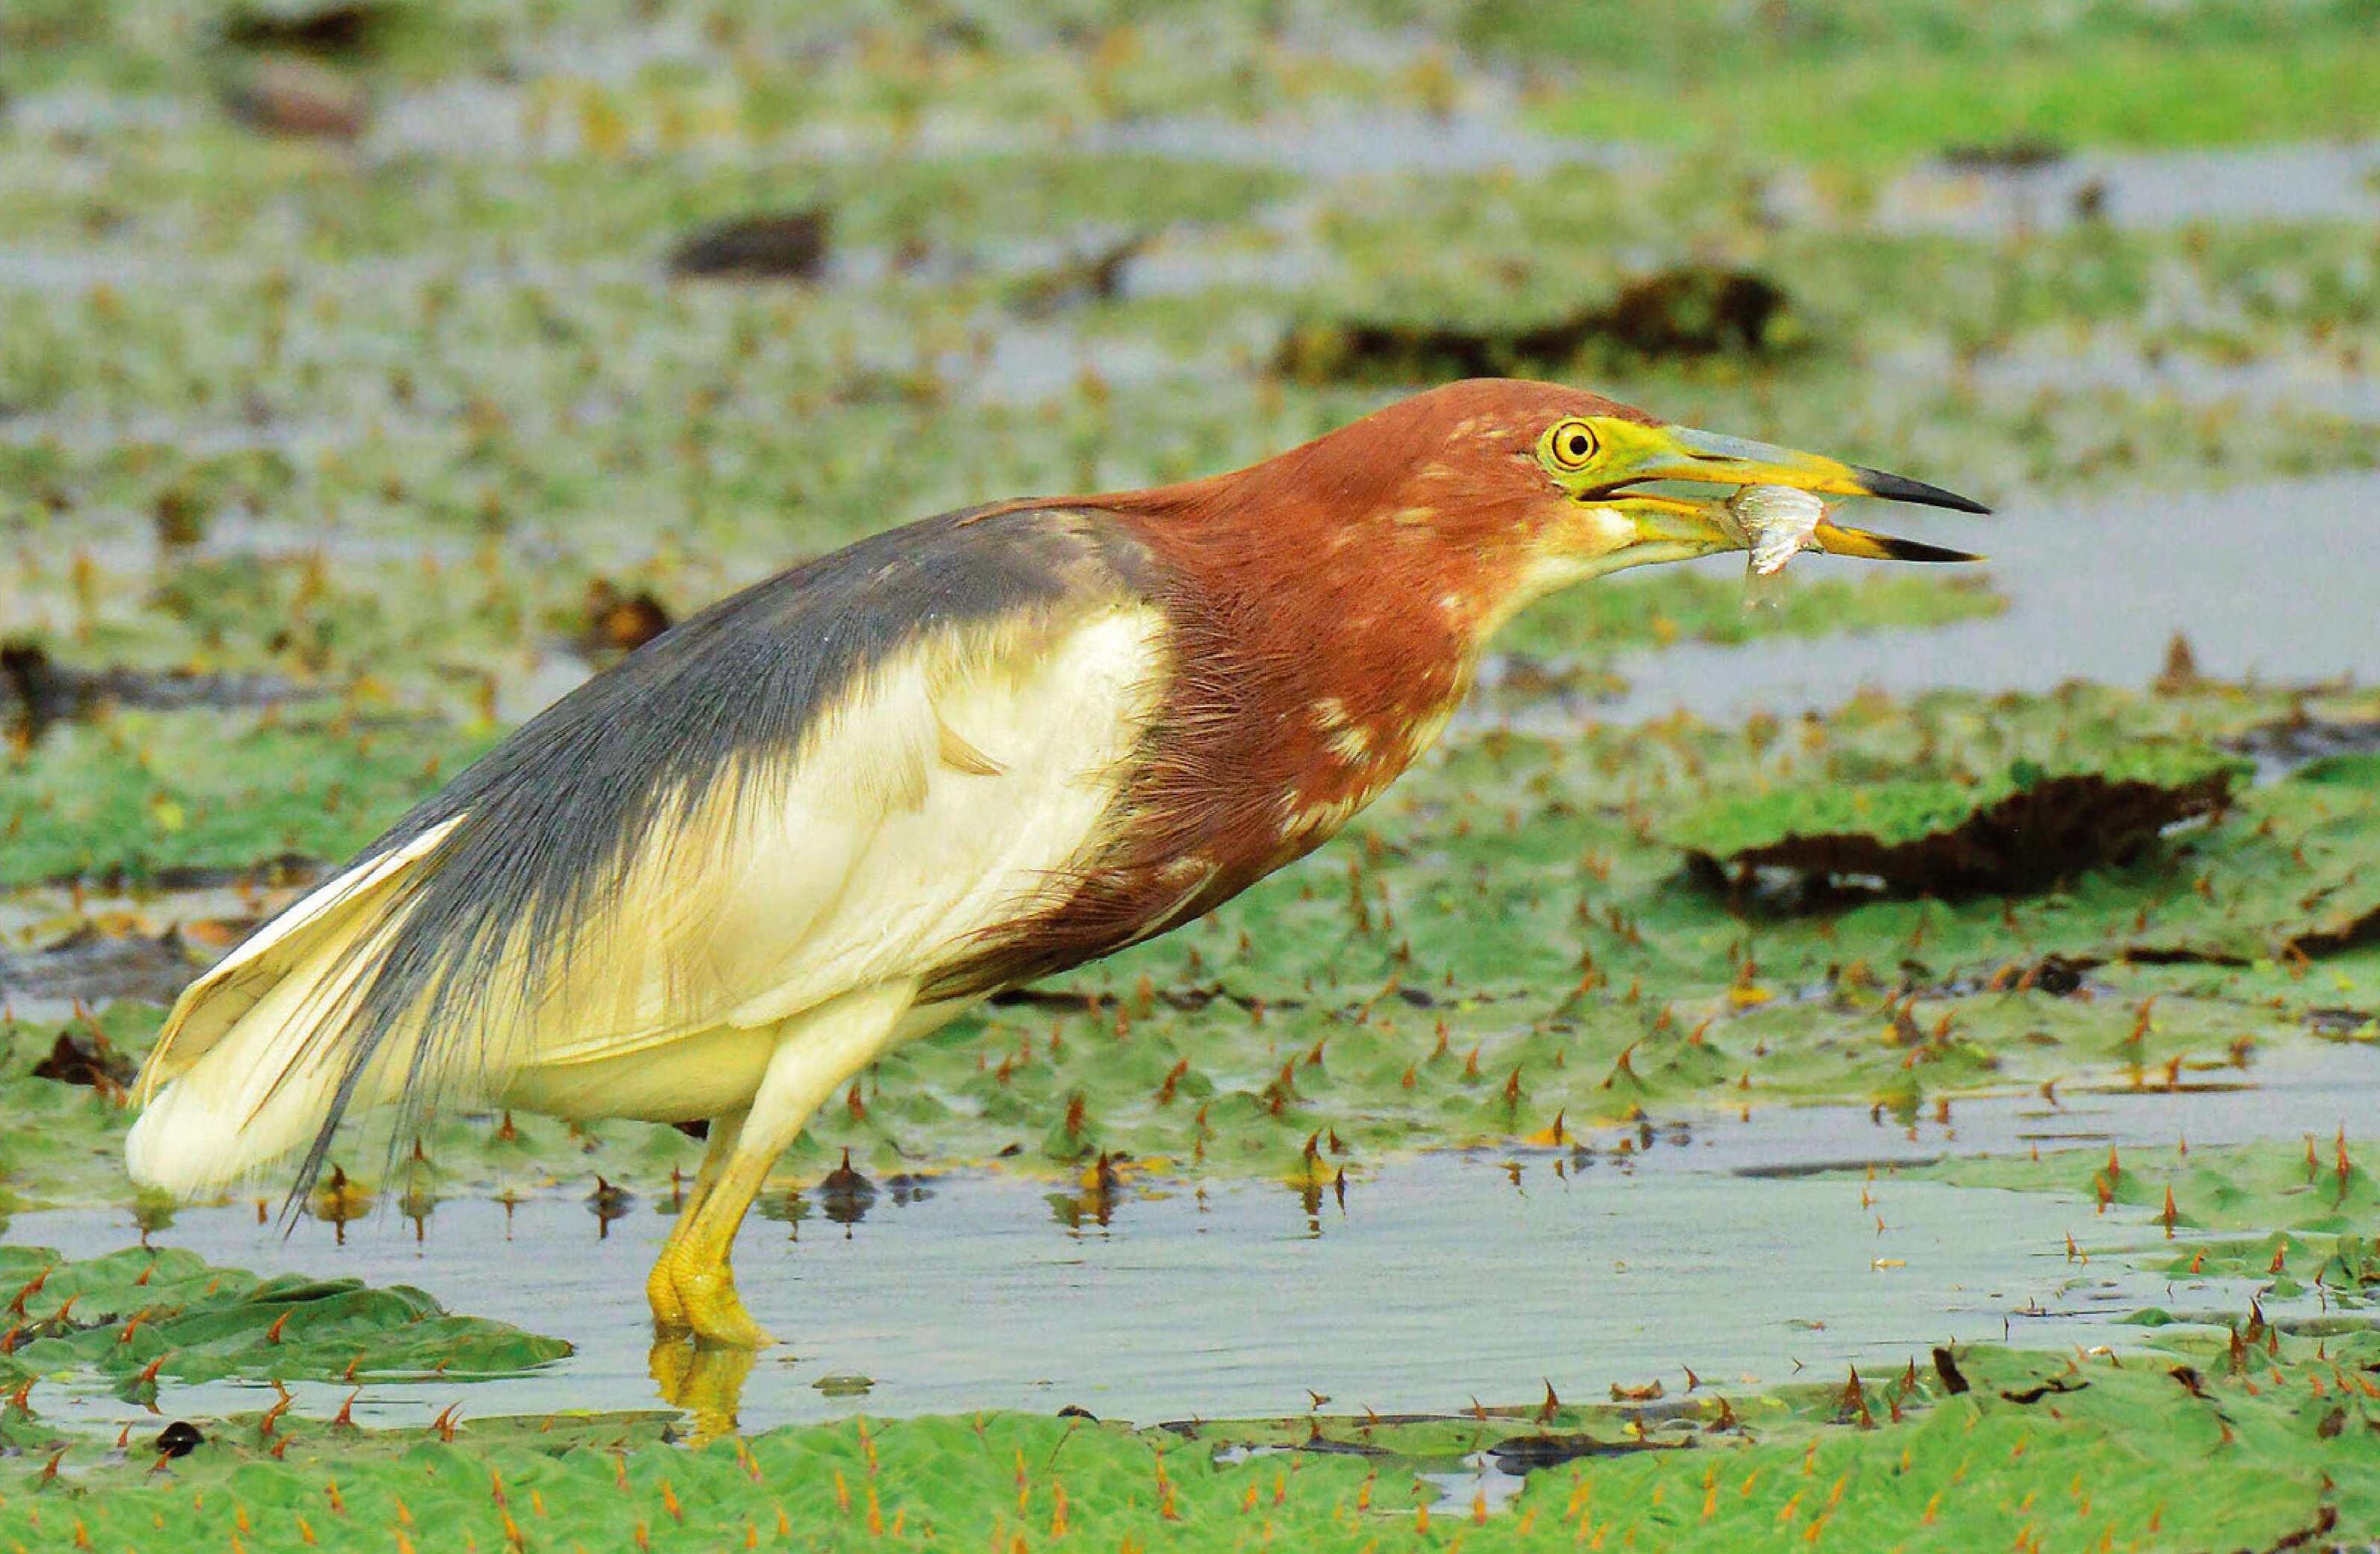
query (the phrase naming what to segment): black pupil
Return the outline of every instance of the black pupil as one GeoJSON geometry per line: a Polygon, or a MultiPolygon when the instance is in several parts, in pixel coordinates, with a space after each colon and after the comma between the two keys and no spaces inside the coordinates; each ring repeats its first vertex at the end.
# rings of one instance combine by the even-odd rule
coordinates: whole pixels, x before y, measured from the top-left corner
{"type": "Polygon", "coordinates": [[[1586,455],[1589,444],[1584,433],[1573,433],[1568,440],[1568,452],[1572,458],[1583,458],[1586,455]]]}

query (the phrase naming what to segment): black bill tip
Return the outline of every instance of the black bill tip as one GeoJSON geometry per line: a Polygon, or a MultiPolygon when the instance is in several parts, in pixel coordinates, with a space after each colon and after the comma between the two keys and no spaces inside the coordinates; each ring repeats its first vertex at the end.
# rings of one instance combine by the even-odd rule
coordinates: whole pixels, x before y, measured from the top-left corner
{"type": "MultiPolygon", "coordinates": [[[[1990,509],[1983,504],[1938,487],[1872,468],[1853,466],[1852,473],[1866,493],[1886,500],[1934,506],[1978,515],[1988,514],[1990,509]]],[[[1942,555],[1925,559],[1946,559],[1942,555]]]]}
{"type": "Polygon", "coordinates": [[[1815,528],[1813,536],[1816,548],[1828,553],[1876,560],[1932,563],[1969,563],[1985,560],[1981,555],[1821,521],[1815,528]]]}
{"type": "Polygon", "coordinates": [[[1975,563],[1987,559],[1979,554],[1895,537],[1870,534],[1866,536],[1882,552],[1881,559],[1907,562],[1937,563],[1975,563]]]}

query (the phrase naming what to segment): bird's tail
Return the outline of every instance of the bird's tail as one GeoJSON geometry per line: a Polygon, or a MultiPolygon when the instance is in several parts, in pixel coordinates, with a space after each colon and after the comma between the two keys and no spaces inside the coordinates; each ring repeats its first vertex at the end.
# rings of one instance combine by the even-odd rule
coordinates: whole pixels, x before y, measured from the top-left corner
{"type": "Polygon", "coordinates": [[[380,1101],[349,1083],[350,1055],[341,1038],[352,1015],[359,983],[403,919],[406,878],[445,837],[443,825],[328,880],[269,924],[183,992],[168,1017],[134,1090],[145,1105],[125,1143],[128,1170],[137,1183],[185,1195],[223,1186],[254,1174],[318,1138],[345,1107],[380,1101]]]}

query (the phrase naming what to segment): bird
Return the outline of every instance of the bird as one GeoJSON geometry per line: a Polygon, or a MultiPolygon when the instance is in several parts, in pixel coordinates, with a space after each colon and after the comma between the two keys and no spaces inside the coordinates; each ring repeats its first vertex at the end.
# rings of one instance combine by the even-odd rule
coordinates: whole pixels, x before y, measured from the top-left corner
{"type": "MultiPolygon", "coordinates": [[[[662,633],[534,716],[185,989],[138,1078],[126,1162],[134,1180],[185,1196],[227,1187],[299,1154],[293,1203],[322,1171],[341,1122],[377,1111],[404,1129],[445,1108],[522,1108],[565,1118],[709,1123],[699,1170],[646,1281],[656,1332],[730,1350],[771,1342],[737,1292],[730,1254],[746,1210],[814,1111],[888,1050],[941,1027],[990,995],[1077,966],[1188,923],[1321,844],[1419,757],[1453,715],[1495,631],[1534,599],[1618,570],[1748,548],[1724,496],[1758,484],[1986,512],[1939,487],[1784,447],[1697,431],[1568,384],[1477,378],[1421,391],[1248,468],[1130,492],[999,501],[886,529],[734,593],[662,633]]],[[[1826,519],[1809,540],[1839,555],[1932,562],[1978,558],[1826,519]]]]}

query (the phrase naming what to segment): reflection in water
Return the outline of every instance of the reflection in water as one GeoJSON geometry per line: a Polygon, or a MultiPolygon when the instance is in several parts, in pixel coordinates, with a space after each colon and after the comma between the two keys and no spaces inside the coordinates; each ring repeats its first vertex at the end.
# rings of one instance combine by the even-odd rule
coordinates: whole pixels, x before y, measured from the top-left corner
{"type": "Polygon", "coordinates": [[[441,1198],[436,1171],[417,1138],[409,1158],[398,1167],[390,1184],[396,1194],[395,1204],[400,1214],[413,1226],[416,1244],[427,1242],[427,1223],[441,1198]]]}
{"type": "MultiPolygon", "coordinates": [[[[248,1206],[183,1208],[154,1238],[226,1265],[419,1285],[454,1308],[569,1340],[577,1353],[548,1369],[492,1382],[369,1383],[355,1406],[360,1421],[421,1424],[461,1397],[467,1415],[651,1407],[656,1385],[709,1429],[837,1416],[864,1405],[840,1378],[868,1378],[868,1411],[900,1414],[1084,1403],[1101,1416],[1137,1420],[1299,1414],[1311,1388],[1350,1411],[1415,1412],[1536,1399],[1549,1380],[1564,1395],[1595,1395],[1694,1366],[1701,1375],[1788,1379],[1795,1367],[1894,1362],[1949,1340],[1998,1338],[2011,1320],[2028,1343],[2130,1343],[2142,1332],[2113,1320],[2144,1305],[2186,1311],[2244,1302],[2247,1286],[2177,1284],[2101,1257],[2081,1276],[2064,1255],[2069,1232],[2089,1251],[2163,1244],[2163,1228],[2143,1214],[2050,1196],[1813,1177],[1815,1168],[2077,1144],[2169,1147],[2299,1135],[2373,1113],[2380,1054],[2340,1047],[2299,1068],[2260,1062],[2258,1088],[1961,1100],[1953,1112],[1872,1123],[1865,1109],[1756,1109],[1747,1117],[1571,1132],[1563,1145],[1420,1156],[1342,1179],[1335,1161],[1293,1182],[1209,1183],[1182,1189],[1090,1172],[1056,1195],[1049,1183],[983,1172],[884,1186],[842,1234],[798,1243],[759,1227],[735,1251],[754,1315],[790,1341],[744,1366],[683,1351],[655,1355],[642,1286],[668,1218],[631,1212],[588,1237],[584,1190],[512,1203],[448,1196],[418,1230],[398,1217],[302,1224],[288,1241],[248,1206]]],[[[85,1257],[128,1244],[137,1232],[122,1213],[18,1214],[8,1238],[85,1257]]],[[[160,1406],[193,1417],[260,1410],[273,1401],[249,1386],[166,1384],[160,1406]]],[[[95,1380],[61,1386],[60,1422],[120,1421],[129,1409],[95,1380]]],[[[346,1389],[297,1385],[298,1413],[327,1417],[346,1389]]],[[[763,1210],[779,1222],[804,1211],[780,1194],[763,1210]]]]}
{"type": "Polygon", "coordinates": [[[1289,1184],[1297,1197],[1305,1220],[1305,1231],[1308,1238],[1319,1238],[1323,1231],[1323,1218],[1326,1196],[1335,1205],[1341,1219],[1345,1220],[1348,1188],[1346,1172],[1343,1165],[1327,1177],[1310,1171],[1289,1184]]]}
{"type": "Polygon", "coordinates": [[[814,1212],[807,1197],[800,1191],[792,1191],[780,1196],[764,1196],[756,1203],[754,1212],[766,1220],[784,1224],[788,1227],[787,1241],[797,1243],[799,1224],[811,1217],[814,1212]]]}
{"type": "Polygon", "coordinates": [[[594,1189],[586,1199],[589,1210],[597,1220],[599,1240],[609,1240],[611,1223],[629,1215],[635,1200],[635,1195],[598,1175],[594,1189]]]}
{"type": "Polygon", "coordinates": [[[307,1204],[307,1211],[314,1219],[333,1226],[334,1244],[344,1245],[346,1240],[346,1226],[366,1216],[373,1205],[375,1195],[351,1182],[341,1167],[334,1166],[328,1180],[314,1190],[307,1204]]]}
{"type": "Polygon", "coordinates": [[[760,1353],[747,1348],[702,1346],[687,1335],[656,1338],[648,1352],[647,1370],[662,1401],[690,1414],[696,1445],[736,1430],[741,1396],[760,1353]]]}
{"type": "Polygon", "coordinates": [[[879,1196],[876,1186],[852,1166],[849,1148],[844,1148],[840,1165],[820,1183],[819,1196],[825,1216],[831,1222],[844,1226],[847,1239],[852,1229],[864,1220],[879,1196]]]}
{"type": "Polygon", "coordinates": [[[1087,1223],[1100,1230],[1110,1227],[1122,1188],[1121,1179],[1112,1156],[1104,1150],[1078,1182],[1076,1191],[1047,1195],[1045,1201],[1050,1205],[1053,1220],[1078,1233],[1087,1223]]]}

